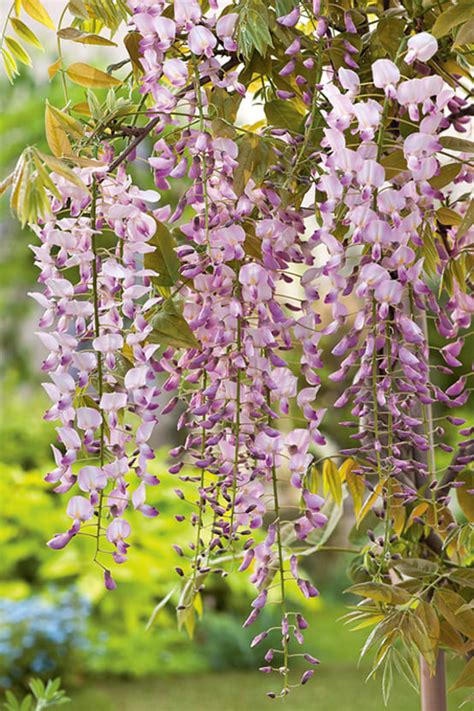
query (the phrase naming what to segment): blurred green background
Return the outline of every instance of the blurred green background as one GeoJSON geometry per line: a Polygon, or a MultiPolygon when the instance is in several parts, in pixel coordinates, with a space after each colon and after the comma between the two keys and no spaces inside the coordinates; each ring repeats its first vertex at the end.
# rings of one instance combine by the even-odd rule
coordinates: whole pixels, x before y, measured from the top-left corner
{"type": "MultiPolygon", "coordinates": [[[[177,629],[174,608],[178,587],[172,543],[186,544],[190,537],[189,528],[175,521],[175,480],[167,473],[166,450],[173,445],[172,426],[165,430],[153,469],[162,481],[156,493],[161,515],[153,521],[134,516],[131,558],[117,573],[118,589],[106,594],[99,571],[93,567],[88,541],[78,540],[61,552],[49,551],[44,542],[66,526],[65,499],[52,493],[43,479],[51,464],[50,444],[54,439],[54,426],[41,418],[47,403],[40,384],[41,349],[33,334],[36,329],[37,309],[26,293],[34,287],[35,269],[28,245],[33,235],[21,230],[9,211],[7,195],[1,201],[0,319],[2,324],[2,411],[0,427],[0,687],[20,687],[33,675],[48,678],[60,674],[72,700],[69,708],[80,711],[94,707],[103,711],[128,711],[186,709],[231,711],[248,707],[266,710],[272,702],[265,698],[265,692],[274,686],[268,677],[255,671],[262,662],[260,649],[250,650],[249,641],[260,629],[242,630],[252,593],[244,574],[213,582],[204,593],[204,621],[198,625],[193,642],[177,629]],[[176,595],[160,610],[151,629],[145,628],[156,604],[175,588],[176,595]]],[[[365,631],[351,633],[339,619],[345,612],[342,592],[351,582],[346,572],[351,557],[345,554],[321,553],[306,565],[321,592],[321,598],[306,605],[305,613],[311,624],[306,647],[322,661],[310,685],[294,692],[285,702],[285,709],[376,711],[383,708],[379,680],[363,683],[369,668],[365,662],[357,669],[358,654],[366,636],[365,631]]],[[[13,87],[0,83],[5,108],[0,119],[2,177],[8,173],[25,145],[35,143],[44,150],[43,108],[46,95],[54,106],[62,103],[57,82],[50,86],[24,72],[13,87]]],[[[392,711],[412,711],[420,706],[414,692],[399,679],[388,707],[392,711]]],[[[339,415],[330,410],[324,429],[337,448],[345,444],[336,425],[339,415]]],[[[352,522],[346,515],[333,543],[344,542],[352,522]]],[[[463,694],[452,694],[450,709],[456,709],[463,694]]],[[[335,393],[323,391],[321,398],[334,401],[335,393]]],[[[138,174],[143,186],[151,178],[138,174]]],[[[260,627],[267,626],[269,612],[260,627]]],[[[77,88],[77,101],[84,96],[77,88]]]]}

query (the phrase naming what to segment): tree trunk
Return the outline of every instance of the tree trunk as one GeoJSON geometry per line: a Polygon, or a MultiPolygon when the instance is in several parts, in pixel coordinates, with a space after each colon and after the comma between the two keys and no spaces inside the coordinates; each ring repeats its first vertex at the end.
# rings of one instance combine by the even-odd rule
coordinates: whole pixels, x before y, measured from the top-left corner
{"type": "Polygon", "coordinates": [[[445,656],[443,651],[438,651],[435,674],[431,676],[429,668],[424,658],[420,655],[421,711],[447,711],[446,677],[445,668],[445,656]]]}

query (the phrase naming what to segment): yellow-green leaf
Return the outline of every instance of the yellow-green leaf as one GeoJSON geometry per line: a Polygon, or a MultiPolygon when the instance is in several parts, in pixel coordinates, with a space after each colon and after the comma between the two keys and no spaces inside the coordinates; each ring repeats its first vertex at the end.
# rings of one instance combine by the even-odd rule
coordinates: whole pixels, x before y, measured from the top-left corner
{"type": "Polygon", "coordinates": [[[88,192],[88,188],[77,174],[62,161],[55,157],[44,153],[38,150],[37,153],[46,165],[53,171],[57,173],[73,184],[87,192],[88,192]]]}
{"type": "Polygon", "coordinates": [[[323,464],[323,485],[325,494],[330,493],[338,506],[342,505],[342,487],[341,478],[337,467],[331,459],[326,459],[323,464]]]}
{"type": "Polygon", "coordinates": [[[432,605],[422,600],[417,607],[415,612],[416,616],[420,619],[427,632],[427,638],[431,644],[431,648],[435,650],[439,644],[440,632],[440,624],[439,619],[432,605]]]}
{"type": "Polygon", "coordinates": [[[123,83],[114,77],[85,63],[73,63],[67,68],[66,72],[70,80],[81,86],[96,88],[104,88],[121,85],[123,83]]]}
{"type": "Polygon", "coordinates": [[[339,468],[339,473],[342,484],[346,481],[347,475],[350,472],[357,466],[356,460],[350,458],[345,460],[339,468]]]}
{"type": "Polygon", "coordinates": [[[454,28],[465,22],[469,21],[472,17],[474,10],[474,2],[467,2],[462,4],[460,3],[453,4],[446,10],[439,15],[430,31],[436,38],[442,38],[454,28]]]}
{"type": "Polygon", "coordinates": [[[344,462],[340,469],[341,480],[344,475],[351,496],[353,500],[355,516],[358,517],[362,507],[364,491],[365,491],[365,487],[362,476],[354,473],[354,470],[357,466],[355,460],[349,459],[344,462]]]}
{"type": "Polygon", "coordinates": [[[68,28],[63,28],[56,33],[62,39],[70,40],[78,43],[108,46],[117,46],[117,44],[111,40],[96,34],[84,32],[73,27],[66,27],[68,28]]]}
{"type": "Polygon", "coordinates": [[[141,63],[140,46],[140,41],[141,37],[140,33],[134,31],[127,33],[124,39],[124,44],[126,48],[135,69],[137,70],[144,71],[141,63]]]}
{"type": "Polygon", "coordinates": [[[474,19],[466,23],[461,27],[457,33],[455,38],[454,47],[458,47],[465,44],[470,44],[474,43],[474,19]]]}
{"type": "Polygon", "coordinates": [[[436,213],[437,220],[442,224],[448,226],[461,224],[462,219],[460,215],[456,212],[450,208],[442,207],[437,210],[436,213]]]}
{"type": "Polygon", "coordinates": [[[14,179],[14,172],[13,172],[5,178],[0,182],[0,196],[4,194],[13,183],[14,179]]]}
{"type": "Polygon", "coordinates": [[[29,55],[20,43],[12,37],[8,36],[5,38],[5,42],[11,52],[15,57],[17,59],[24,64],[32,67],[31,59],[29,55]]]}
{"type": "Polygon", "coordinates": [[[68,8],[71,13],[76,17],[83,20],[87,20],[89,18],[89,14],[87,8],[82,0],[69,0],[68,8]]]}
{"type": "Polygon", "coordinates": [[[55,31],[55,27],[51,18],[46,10],[40,1],[41,0],[22,0],[22,5],[26,13],[35,20],[49,28],[55,31]]]}
{"type": "Polygon", "coordinates": [[[86,102],[80,102],[72,106],[72,110],[82,115],[84,115],[90,117],[91,115],[91,111],[88,103],[86,102]]]}
{"type": "Polygon", "coordinates": [[[18,75],[18,70],[16,61],[12,54],[4,46],[1,51],[6,73],[8,77],[10,82],[13,83],[14,78],[18,75]]]}
{"type": "Polygon", "coordinates": [[[194,634],[195,624],[195,611],[193,605],[189,605],[183,609],[179,609],[177,613],[178,623],[178,628],[180,629],[184,626],[187,632],[190,639],[192,639],[194,634]]]}
{"type": "Polygon", "coordinates": [[[24,154],[22,154],[19,159],[16,166],[13,177],[12,186],[12,190],[10,200],[10,206],[15,212],[19,213],[19,197],[21,186],[26,170],[26,159],[24,154]]]}
{"type": "Polygon", "coordinates": [[[65,112],[49,104],[48,103],[48,108],[53,116],[72,137],[81,139],[84,135],[84,130],[82,124],[71,116],[65,112]]]}
{"type": "Polygon", "coordinates": [[[38,48],[44,51],[44,49],[40,41],[31,29],[23,22],[19,18],[11,17],[10,22],[14,30],[21,39],[29,44],[38,48]]]}
{"type": "Polygon", "coordinates": [[[357,518],[357,527],[358,527],[370,510],[377,500],[380,495],[382,487],[380,481],[376,486],[374,491],[369,495],[359,513],[359,515],[357,518]]]}
{"type": "Polygon", "coordinates": [[[55,62],[48,67],[48,71],[49,79],[52,80],[59,70],[61,66],[62,62],[62,58],[58,58],[55,62]]]}
{"type": "Polygon", "coordinates": [[[444,589],[435,591],[434,600],[435,605],[448,622],[457,630],[471,639],[474,639],[474,610],[466,608],[466,600],[461,596],[451,590],[444,589]]]}
{"type": "Polygon", "coordinates": [[[45,112],[45,127],[47,143],[54,156],[59,157],[65,156],[72,153],[72,147],[66,132],[55,114],[48,103],[46,103],[45,112]]]}
{"type": "Polygon", "coordinates": [[[350,587],[346,592],[350,592],[356,595],[372,599],[372,600],[395,605],[403,605],[407,603],[411,600],[410,594],[404,589],[394,585],[389,585],[384,583],[368,582],[363,582],[350,587]]]}
{"type": "Polygon", "coordinates": [[[462,637],[447,620],[442,620],[440,624],[440,643],[444,646],[455,651],[461,656],[465,654],[467,650],[467,646],[462,637]]]}
{"type": "Polygon", "coordinates": [[[194,598],[194,607],[197,613],[199,618],[201,619],[203,615],[203,605],[201,593],[197,592],[194,598]]]}

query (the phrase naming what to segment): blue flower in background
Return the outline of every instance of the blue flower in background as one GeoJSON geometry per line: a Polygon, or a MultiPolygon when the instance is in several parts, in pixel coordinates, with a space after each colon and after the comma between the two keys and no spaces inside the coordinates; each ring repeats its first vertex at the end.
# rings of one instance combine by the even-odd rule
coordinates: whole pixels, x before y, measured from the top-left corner
{"type": "Polygon", "coordinates": [[[34,596],[20,600],[0,599],[0,684],[6,688],[20,683],[33,674],[37,676],[48,676],[60,674],[76,662],[81,655],[91,647],[86,635],[87,623],[91,611],[90,604],[84,597],[75,592],[60,593],[52,591],[48,596],[34,596]]]}

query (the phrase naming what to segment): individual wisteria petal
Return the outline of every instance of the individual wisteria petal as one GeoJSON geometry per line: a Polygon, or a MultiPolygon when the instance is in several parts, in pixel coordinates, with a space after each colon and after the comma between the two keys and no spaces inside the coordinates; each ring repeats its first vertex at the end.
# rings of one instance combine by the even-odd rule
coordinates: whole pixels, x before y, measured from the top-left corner
{"type": "Polygon", "coordinates": [[[298,6],[297,6],[286,15],[278,17],[277,22],[282,25],[288,27],[293,27],[298,22],[300,15],[300,10],[298,6]]]}
{"type": "Polygon", "coordinates": [[[427,32],[421,32],[409,38],[407,45],[408,49],[405,58],[406,64],[411,64],[416,60],[423,62],[425,62],[432,58],[434,54],[438,51],[438,43],[436,38],[431,34],[427,32]]]}
{"type": "Polygon", "coordinates": [[[199,25],[192,28],[188,36],[189,47],[194,54],[199,55],[205,54],[207,56],[211,56],[213,50],[217,43],[217,40],[214,34],[206,27],[199,25]]]}
{"type": "Polygon", "coordinates": [[[372,72],[374,84],[377,88],[383,88],[386,95],[392,99],[396,98],[396,86],[400,79],[400,71],[396,64],[388,59],[377,59],[372,65],[372,72]]]}
{"type": "Polygon", "coordinates": [[[84,522],[92,518],[94,513],[94,509],[90,501],[81,496],[73,496],[69,501],[67,506],[66,513],[76,521],[84,522]]]}

